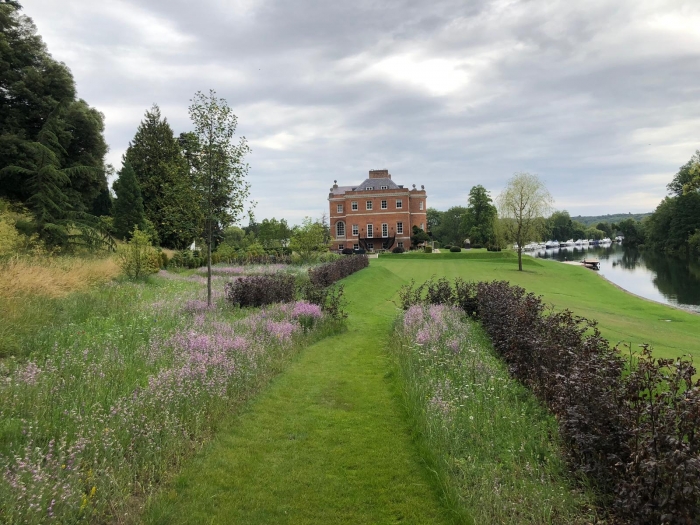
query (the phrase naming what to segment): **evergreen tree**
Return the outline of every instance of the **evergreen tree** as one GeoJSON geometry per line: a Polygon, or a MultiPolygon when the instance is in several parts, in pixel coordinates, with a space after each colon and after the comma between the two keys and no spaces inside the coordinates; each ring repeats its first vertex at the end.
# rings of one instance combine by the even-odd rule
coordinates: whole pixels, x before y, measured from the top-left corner
{"type": "Polygon", "coordinates": [[[114,227],[117,237],[124,239],[130,239],[135,228],[144,229],[144,218],[145,220],[143,201],[138,181],[133,169],[127,161],[125,161],[117,179],[113,185],[117,198],[114,204],[114,227]]]}
{"type": "Polygon", "coordinates": [[[0,168],[2,175],[0,182],[0,196],[24,204],[34,212],[38,228],[45,241],[55,244],[68,241],[68,221],[80,227],[91,222],[87,212],[91,211],[96,200],[107,184],[103,161],[107,148],[103,135],[104,125],[102,114],[87,105],[85,101],[77,100],[74,81],[67,66],[54,60],[48,52],[31,19],[21,14],[21,8],[18,2],[0,2],[0,168]]]}
{"type": "Polygon", "coordinates": [[[186,158],[166,118],[162,118],[159,106],[155,105],[147,112],[125,154],[125,160],[130,163],[136,175],[142,193],[145,216],[154,226],[162,245],[171,248],[182,248],[190,244],[201,230],[202,216],[198,194],[196,190],[194,178],[186,158]]]}
{"type": "Polygon", "coordinates": [[[470,191],[468,203],[468,207],[464,216],[464,231],[469,238],[472,244],[481,245],[486,245],[491,241],[494,235],[494,225],[497,215],[497,211],[487,190],[481,184],[473,187],[470,191]]]}

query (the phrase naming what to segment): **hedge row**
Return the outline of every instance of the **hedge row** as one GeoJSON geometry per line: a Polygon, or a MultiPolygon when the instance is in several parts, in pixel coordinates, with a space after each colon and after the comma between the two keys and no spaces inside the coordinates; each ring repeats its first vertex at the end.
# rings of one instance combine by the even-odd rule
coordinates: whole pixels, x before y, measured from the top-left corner
{"type": "Polygon", "coordinates": [[[594,481],[615,513],[620,517],[635,523],[697,523],[700,518],[700,380],[692,380],[695,372],[692,362],[684,358],[674,360],[654,358],[648,345],[643,347],[640,355],[624,359],[618,347],[613,348],[600,334],[595,323],[566,311],[560,312],[547,311],[541,299],[506,282],[472,283],[457,280],[453,287],[445,278],[415,288],[413,283],[401,291],[400,297],[405,308],[419,302],[457,304],[479,319],[492,340],[496,350],[508,364],[512,374],[531,389],[556,414],[571,466],[594,481]]]}
{"type": "Polygon", "coordinates": [[[243,307],[259,307],[275,303],[294,301],[296,295],[295,278],[292,274],[276,273],[278,274],[245,277],[225,284],[225,297],[231,304],[243,307]]]}
{"type": "Polygon", "coordinates": [[[340,280],[368,266],[370,261],[366,255],[355,255],[345,257],[329,263],[308,270],[310,280],[313,285],[323,287],[327,287],[340,280]]]}

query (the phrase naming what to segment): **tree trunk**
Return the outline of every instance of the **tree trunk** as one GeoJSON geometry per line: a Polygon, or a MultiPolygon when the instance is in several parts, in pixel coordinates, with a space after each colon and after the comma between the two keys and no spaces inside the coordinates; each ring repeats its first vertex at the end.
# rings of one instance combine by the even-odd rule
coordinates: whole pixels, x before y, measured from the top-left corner
{"type": "Polygon", "coordinates": [[[212,274],[211,265],[211,252],[212,234],[211,221],[209,221],[208,235],[207,244],[207,264],[208,268],[207,277],[207,303],[210,308],[211,305],[212,290],[211,287],[211,278],[212,274]]]}
{"type": "Polygon", "coordinates": [[[519,243],[518,248],[518,261],[519,271],[522,271],[522,248],[519,243]]]}

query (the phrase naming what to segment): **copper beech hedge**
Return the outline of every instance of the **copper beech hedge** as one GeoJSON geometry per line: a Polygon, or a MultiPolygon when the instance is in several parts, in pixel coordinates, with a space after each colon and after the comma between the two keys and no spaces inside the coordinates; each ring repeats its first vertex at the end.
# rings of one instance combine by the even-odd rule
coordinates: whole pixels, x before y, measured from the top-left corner
{"type": "Polygon", "coordinates": [[[696,371],[690,359],[684,357],[673,360],[655,358],[648,344],[636,349],[613,347],[600,333],[595,322],[575,315],[571,311],[556,312],[545,307],[541,298],[503,281],[471,283],[458,279],[451,283],[444,279],[430,280],[417,288],[413,282],[401,290],[400,295],[404,309],[418,302],[459,305],[469,315],[479,320],[491,339],[495,350],[507,364],[512,375],[528,387],[556,416],[570,466],[593,482],[601,496],[601,501],[620,521],[643,524],[698,524],[700,516],[700,381],[692,379],[696,371]]]}

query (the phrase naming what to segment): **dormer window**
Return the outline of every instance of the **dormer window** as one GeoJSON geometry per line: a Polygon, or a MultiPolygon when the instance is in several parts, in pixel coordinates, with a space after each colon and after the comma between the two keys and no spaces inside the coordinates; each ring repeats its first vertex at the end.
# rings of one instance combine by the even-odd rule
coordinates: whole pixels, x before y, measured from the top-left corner
{"type": "Polygon", "coordinates": [[[388,186],[387,185],[383,185],[382,184],[381,189],[384,190],[388,189],[388,186]]]}
{"type": "Polygon", "coordinates": [[[374,189],[373,186],[368,186],[364,188],[366,189],[364,190],[369,191],[374,189]]]}

